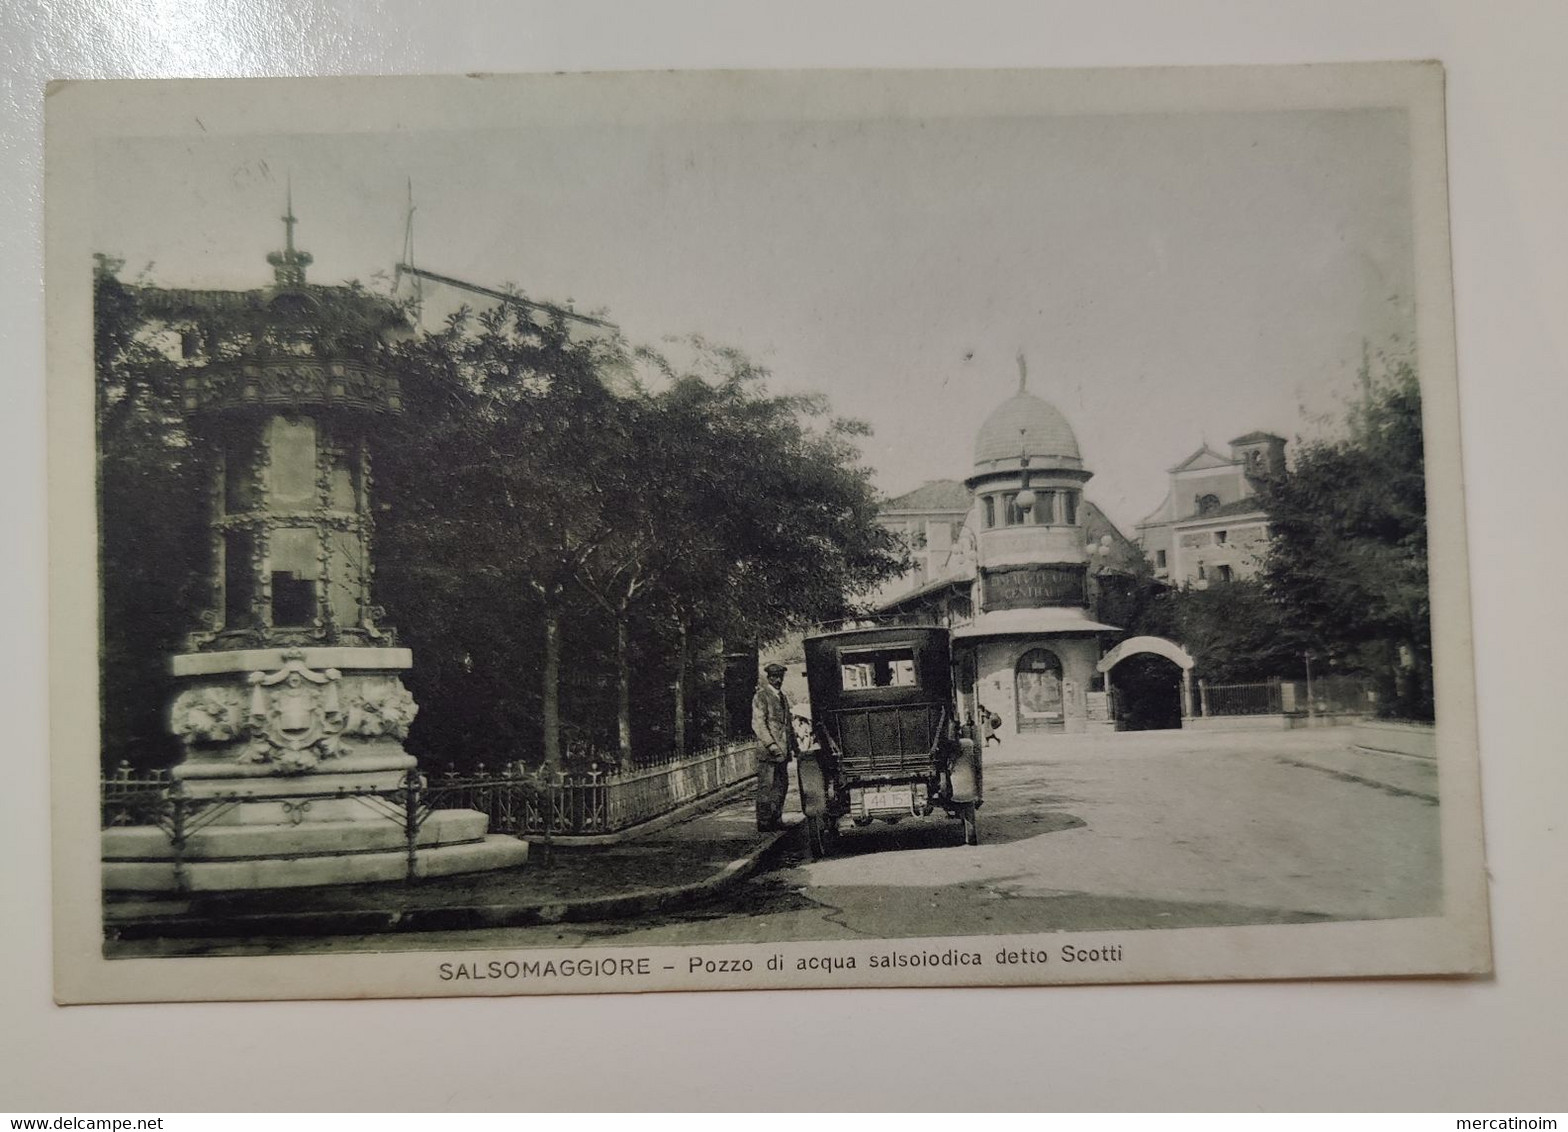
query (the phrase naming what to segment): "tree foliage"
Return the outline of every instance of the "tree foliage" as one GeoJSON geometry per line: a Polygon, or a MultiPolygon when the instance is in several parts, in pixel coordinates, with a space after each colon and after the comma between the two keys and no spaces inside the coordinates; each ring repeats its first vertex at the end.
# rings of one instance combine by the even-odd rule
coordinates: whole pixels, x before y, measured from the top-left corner
{"type": "Polygon", "coordinates": [[[1351,411],[1345,437],[1305,445],[1297,450],[1294,469],[1270,483],[1264,493],[1273,536],[1264,576],[1268,591],[1279,603],[1289,627],[1332,667],[1376,675],[1382,686],[1381,704],[1410,718],[1432,719],[1430,600],[1428,583],[1426,509],[1420,387],[1414,368],[1402,363],[1351,411]]]}
{"type": "Polygon", "coordinates": [[[1129,635],[1149,634],[1179,641],[1196,659],[1195,675],[1214,683],[1251,682],[1274,678],[1303,679],[1310,658],[1313,674],[1347,673],[1374,677],[1382,710],[1409,718],[1432,719],[1430,610],[1420,389],[1414,368],[1400,364],[1350,409],[1338,436],[1298,446],[1292,469],[1262,483],[1260,503],[1269,513],[1271,538],[1261,577],[1172,590],[1142,574],[1102,600],[1101,618],[1126,627],[1129,635]]]}
{"type": "Polygon", "coordinates": [[[1118,608],[1104,618],[1125,628],[1127,636],[1152,635],[1179,642],[1195,659],[1194,676],[1214,683],[1247,683],[1279,678],[1300,678],[1304,669],[1305,643],[1287,618],[1286,611],[1261,580],[1247,579],[1210,582],[1206,588],[1169,588],[1146,573],[1135,580],[1118,608]]]}
{"type": "Polygon", "coordinates": [[[771,394],[764,373],[736,351],[695,341],[684,365],[642,350],[648,385],[625,378],[631,358],[619,339],[574,342],[563,319],[541,317],[518,304],[456,315],[431,333],[409,334],[396,306],[353,286],[268,293],[178,291],[121,282],[118,263],[103,259],[97,272],[96,341],[103,547],[105,751],[146,765],[172,762],[179,752],[166,734],[167,658],[196,626],[210,572],[206,448],[181,417],[182,379],[201,360],[292,354],[359,358],[391,369],[400,378],[406,412],[381,431],[374,460],[376,596],[417,660],[408,681],[422,708],[409,747],[437,764],[565,758],[592,749],[602,758],[656,757],[720,735],[724,646],[751,648],[800,623],[847,613],[850,599],[906,565],[893,540],[875,521],[877,501],[856,446],[865,426],[831,417],[825,399],[771,394]]]}
{"type": "Polygon", "coordinates": [[[191,612],[198,607],[207,550],[204,468],[182,422],[178,368],[137,334],[147,321],[137,289],[119,281],[121,263],[100,256],[95,273],[95,340],[100,542],[99,566],[102,597],[100,667],[102,747],[109,765],[125,760],[138,767],[167,765],[179,751],[164,722],[172,688],[166,659],[194,626],[191,612]]]}
{"type": "Polygon", "coordinates": [[[850,613],[851,595],[869,590],[908,566],[903,545],[877,522],[878,501],[870,483],[870,470],[860,464],[859,442],[870,430],[861,422],[832,417],[825,397],[768,394],[763,372],[738,353],[701,344],[696,363],[679,372],[667,369],[670,386],[653,400],[662,423],[654,435],[667,484],[678,485],[680,498],[659,512],[676,522],[678,592],[712,629],[736,640],[766,643],[805,623],[850,613]]]}
{"type": "Polygon", "coordinates": [[[1249,683],[1275,678],[1300,677],[1305,670],[1303,639],[1296,633],[1279,601],[1259,579],[1211,582],[1207,589],[1190,588],[1169,593],[1167,600],[1175,612],[1176,636],[1196,660],[1196,675],[1212,683],[1249,683]]]}
{"type": "Polygon", "coordinates": [[[903,567],[897,547],[875,520],[877,501],[854,444],[864,427],[829,417],[822,399],[770,395],[762,372],[736,352],[699,343],[692,363],[682,368],[647,350],[640,356],[658,372],[657,388],[606,374],[625,371],[628,360],[620,341],[574,343],[560,324],[541,323],[526,309],[511,306],[480,316],[457,315],[439,332],[410,343],[400,356],[410,410],[383,464],[385,497],[393,501],[378,553],[381,594],[420,658],[415,680],[425,737],[443,734],[448,755],[474,750],[553,761],[566,760],[582,744],[621,760],[683,748],[721,724],[722,644],[771,640],[795,624],[845,613],[850,597],[903,567]]]}

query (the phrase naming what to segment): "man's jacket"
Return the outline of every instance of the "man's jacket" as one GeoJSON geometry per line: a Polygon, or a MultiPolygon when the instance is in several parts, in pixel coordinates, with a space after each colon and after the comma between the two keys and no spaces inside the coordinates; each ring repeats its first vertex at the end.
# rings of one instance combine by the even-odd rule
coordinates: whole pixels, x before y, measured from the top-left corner
{"type": "Polygon", "coordinates": [[[752,730],[763,746],[758,757],[766,761],[788,761],[795,750],[796,743],[791,716],[792,712],[788,697],[764,681],[757,689],[753,702],[752,730]]]}

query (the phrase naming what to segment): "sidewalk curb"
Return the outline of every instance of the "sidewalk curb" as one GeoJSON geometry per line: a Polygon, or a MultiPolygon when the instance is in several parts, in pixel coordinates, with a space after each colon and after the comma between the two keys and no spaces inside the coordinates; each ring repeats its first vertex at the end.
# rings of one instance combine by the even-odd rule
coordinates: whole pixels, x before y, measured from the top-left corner
{"type": "Polygon", "coordinates": [[[1369,786],[1393,795],[1411,797],[1433,804],[1440,804],[1440,798],[1435,794],[1394,785],[1383,780],[1296,758],[1283,756],[1275,756],[1283,763],[1305,769],[1315,770],[1341,780],[1369,786]]]}
{"type": "Polygon", "coordinates": [[[1437,761],[1436,756],[1397,750],[1387,747],[1372,746],[1364,744],[1354,744],[1353,749],[1362,753],[1379,756],[1386,756],[1417,764],[1434,765],[1437,761]]]}
{"type": "Polygon", "coordinates": [[[730,862],[706,878],[683,885],[645,889],[578,900],[516,904],[471,905],[409,909],[350,909],[314,912],[278,912],[222,916],[152,917],[105,923],[105,937],[111,940],[136,940],[160,938],[244,937],[261,935],[312,936],[373,934],[397,932],[470,930],[503,927],[529,927],[563,923],[582,923],[646,915],[691,906],[745,880],[784,840],[794,835],[798,826],[792,826],[760,841],[751,852],[730,862]]]}

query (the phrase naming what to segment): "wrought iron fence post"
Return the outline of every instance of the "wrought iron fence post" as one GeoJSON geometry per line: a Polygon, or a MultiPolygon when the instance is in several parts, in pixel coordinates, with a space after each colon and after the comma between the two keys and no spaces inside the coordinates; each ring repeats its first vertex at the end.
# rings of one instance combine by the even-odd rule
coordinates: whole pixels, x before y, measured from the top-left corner
{"type": "Polygon", "coordinates": [[[420,775],[417,769],[410,769],[405,776],[404,803],[404,819],[407,862],[406,873],[406,881],[411,882],[417,878],[417,844],[419,825],[418,814],[420,799],[420,775]]]}
{"type": "Polygon", "coordinates": [[[553,804],[550,794],[550,786],[544,775],[545,767],[535,774],[536,800],[542,792],[543,805],[541,811],[542,824],[544,832],[545,865],[548,869],[553,863],[553,804]]]}
{"type": "Polygon", "coordinates": [[[606,832],[610,825],[608,776],[601,773],[596,766],[589,771],[586,787],[579,790],[583,802],[578,832],[587,833],[606,832]]]}
{"type": "Polygon", "coordinates": [[[188,867],[185,859],[186,843],[186,799],[182,791],[177,788],[172,797],[171,830],[171,843],[176,890],[186,894],[190,889],[190,880],[188,867]]]}

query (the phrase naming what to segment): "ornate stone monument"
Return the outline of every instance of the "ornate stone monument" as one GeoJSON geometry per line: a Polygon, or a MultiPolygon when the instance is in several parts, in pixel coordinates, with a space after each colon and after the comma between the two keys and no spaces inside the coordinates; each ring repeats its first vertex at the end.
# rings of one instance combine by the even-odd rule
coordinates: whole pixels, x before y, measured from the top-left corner
{"type": "Polygon", "coordinates": [[[373,358],[323,352],[311,338],[328,290],[305,285],[309,254],[294,249],[292,208],[288,209],[286,250],[270,255],[276,284],[266,292],[202,293],[206,303],[226,293],[236,307],[259,307],[248,346],[193,359],[184,384],[184,409],[195,437],[212,451],[209,599],[204,628],[190,637],[190,650],[170,661],[180,688],[170,708],[170,724],[186,755],[173,772],[177,790],[157,824],[109,829],[103,835],[105,889],[113,891],[228,890],[365,882],[476,871],[522,864],[528,844],[514,838],[488,836],[486,815],[468,810],[422,809],[420,795],[409,793],[417,762],[402,746],[418,708],[399,678],[413,660],[378,624],[371,598],[372,475],[370,439],[377,421],[402,410],[398,379],[373,358]]]}

